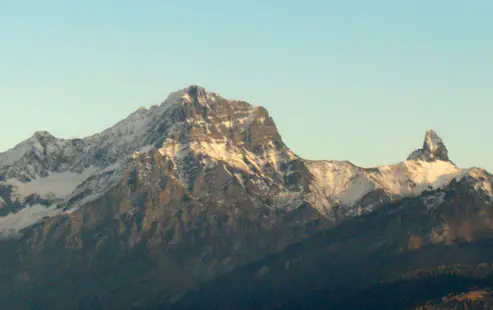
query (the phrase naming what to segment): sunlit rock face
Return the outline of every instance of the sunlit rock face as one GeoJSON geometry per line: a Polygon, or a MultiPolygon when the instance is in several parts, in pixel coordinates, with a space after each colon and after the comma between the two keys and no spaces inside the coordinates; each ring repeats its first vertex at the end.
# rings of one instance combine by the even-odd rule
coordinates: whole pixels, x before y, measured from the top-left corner
{"type": "Polygon", "coordinates": [[[449,161],[448,152],[447,148],[442,140],[434,130],[431,129],[426,132],[424,141],[423,148],[417,150],[410,154],[407,160],[415,160],[419,159],[428,162],[438,160],[449,161]]]}

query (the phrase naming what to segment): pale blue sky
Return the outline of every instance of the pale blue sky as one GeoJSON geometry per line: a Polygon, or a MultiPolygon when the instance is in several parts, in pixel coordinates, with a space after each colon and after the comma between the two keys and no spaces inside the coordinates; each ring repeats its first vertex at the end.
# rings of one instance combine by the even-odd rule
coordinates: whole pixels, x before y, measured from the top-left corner
{"type": "Polygon", "coordinates": [[[346,159],[363,166],[392,163],[405,159],[412,150],[421,146],[426,129],[434,128],[445,141],[452,159],[460,166],[483,166],[493,172],[493,1],[417,0],[411,1],[377,0],[234,1],[98,0],[0,0],[0,150],[6,150],[39,130],[47,130],[59,137],[85,136],[100,131],[125,117],[139,107],[161,103],[168,93],[192,84],[199,84],[230,98],[241,99],[266,107],[275,119],[286,143],[298,154],[310,159],[346,159]]]}

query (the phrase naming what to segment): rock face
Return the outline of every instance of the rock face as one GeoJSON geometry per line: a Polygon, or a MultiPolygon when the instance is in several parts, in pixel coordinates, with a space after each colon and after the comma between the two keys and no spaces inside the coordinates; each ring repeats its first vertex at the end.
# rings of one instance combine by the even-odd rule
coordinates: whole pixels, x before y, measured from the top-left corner
{"type": "Polygon", "coordinates": [[[476,287],[483,289],[492,283],[493,253],[490,249],[493,219],[491,193],[487,194],[492,178],[482,170],[475,170],[459,181],[453,181],[444,189],[428,191],[415,198],[405,198],[393,203],[384,204],[373,212],[346,220],[336,227],[327,229],[322,233],[302,241],[282,251],[207,282],[185,296],[175,305],[174,309],[217,309],[254,309],[262,307],[266,309],[407,309],[420,306],[428,301],[435,302],[448,295],[460,294],[476,287]],[[477,190],[476,185],[488,179],[487,190],[477,190]]]}
{"type": "MultiPolygon", "coordinates": [[[[364,169],[344,161],[311,161],[300,158],[285,145],[268,111],[243,101],[228,100],[199,86],[194,85],[169,95],[164,102],[149,109],[141,108],[111,128],[90,137],[71,140],[58,139],[46,132],[40,132],[0,156],[0,249],[5,255],[0,256],[0,304],[2,308],[65,309],[127,309],[164,307],[220,309],[227,306],[207,303],[199,296],[224,296],[204,288],[216,288],[231,296],[248,296],[261,301],[264,293],[250,291],[246,284],[259,285],[279,298],[284,285],[292,285],[297,276],[302,284],[312,278],[325,283],[330,278],[349,293],[369,287],[381,280],[377,275],[382,270],[368,264],[376,251],[389,261],[403,249],[406,256],[416,249],[483,240],[491,230],[492,177],[482,169],[460,169],[449,161],[445,145],[433,131],[427,131],[423,148],[413,153],[407,161],[393,165],[364,169]],[[361,283],[350,289],[346,286],[353,282],[361,283]],[[344,264],[362,266],[352,270],[344,264]],[[186,305],[185,298],[196,303],[186,305]],[[371,270],[372,276],[362,281],[371,270]]],[[[392,276],[409,270],[395,263],[396,270],[392,276]]],[[[322,286],[326,290],[339,291],[331,286],[322,286]]]]}
{"type": "Polygon", "coordinates": [[[449,161],[448,155],[448,151],[445,145],[442,140],[434,130],[431,129],[426,132],[425,139],[423,146],[423,148],[417,150],[410,154],[407,160],[417,160],[417,159],[429,162],[431,161],[440,160],[445,161],[449,161]]]}

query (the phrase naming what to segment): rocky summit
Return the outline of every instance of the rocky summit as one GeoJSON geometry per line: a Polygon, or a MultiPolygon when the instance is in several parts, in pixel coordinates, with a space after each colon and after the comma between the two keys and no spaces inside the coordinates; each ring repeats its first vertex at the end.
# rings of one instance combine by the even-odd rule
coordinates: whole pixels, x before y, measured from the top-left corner
{"type": "Polygon", "coordinates": [[[431,161],[436,160],[449,161],[448,155],[448,151],[445,145],[442,140],[434,130],[431,129],[426,132],[425,139],[424,143],[422,148],[415,151],[408,157],[408,160],[414,160],[419,159],[425,161],[431,161]]]}
{"type": "Polygon", "coordinates": [[[92,136],[78,139],[60,139],[41,131],[0,155],[0,305],[2,309],[363,309],[404,309],[437,305],[444,295],[468,293],[473,285],[489,296],[486,290],[492,284],[493,256],[491,245],[493,233],[492,176],[481,168],[460,168],[450,161],[446,145],[434,130],[427,130],[422,148],[415,151],[404,162],[365,169],[346,161],[314,161],[301,158],[284,143],[274,121],[266,109],[243,101],[227,99],[200,86],[193,85],[169,95],[160,105],[139,109],[112,127],[92,136]]]}

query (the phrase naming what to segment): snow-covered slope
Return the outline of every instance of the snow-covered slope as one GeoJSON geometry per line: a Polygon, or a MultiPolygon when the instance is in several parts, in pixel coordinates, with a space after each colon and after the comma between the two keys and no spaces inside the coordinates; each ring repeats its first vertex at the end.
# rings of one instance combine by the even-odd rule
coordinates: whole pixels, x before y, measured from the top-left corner
{"type": "MultiPolygon", "coordinates": [[[[4,218],[0,225],[0,232],[9,230],[7,223],[15,223],[15,227],[21,227],[20,223],[33,224],[32,220],[17,220],[24,215],[32,219],[31,212],[39,214],[38,209],[43,205],[47,208],[52,208],[70,200],[77,192],[77,188],[82,185],[93,176],[104,175],[127,160],[132,153],[153,142],[159,134],[173,123],[172,116],[169,112],[167,117],[162,117],[164,113],[181,102],[183,96],[187,93],[187,89],[183,89],[169,95],[167,99],[159,106],[154,106],[149,109],[141,108],[122,121],[101,133],[81,139],[59,139],[45,131],[36,132],[31,138],[0,154],[0,197],[2,201],[2,208],[14,205],[16,212],[23,206],[28,209],[33,208],[32,212],[27,210],[16,214],[12,213],[6,217],[16,219],[8,221],[4,218]]],[[[99,187],[109,187],[114,183],[105,183],[104,185],[98,184],[99,187]]],[[[61,213],[61,209],[56,208],[57,212],[49,212],[50,215],[61,213]]]]}
{"type": "MultiPolygon", "coordinates": [[[[473,174],[470,170],[457,168],[448,158],[448,153],[443,142],[433,130],[426,131],[424,147],[412,153],[406,161],[397,164],[367,169],[358,167],[348,162],[328,161],[310,161],[301,159],[284,144],[272,119],[264,108],[254,106],[242,101],[228,100],[199,86],[191,86],[169,95],[164,102],[149,109],[141,108],[114,126],[98,134],[81,139],[58,139],[46,132],[37,132],[29,139],[0,155],[0,208],[12,208],[12,213],[0,218],[0,234],[30,225],[47,216],[70,212],[99,197],[124,180],[130,165],[141,156],[152,156],[154,151],[169,159],[179,179],[187,188],[192,186],[199,173],[220,167],[253,195],[272,196],[270,208],[293,208],[307,202],[327,217],[335,216],[332,209],[337,206],[345,210],[344,215],[360,215],[362,208],[370,212],[379,202],[420,195],[423,191],[445,187],[454,179],[473,174]]],[[[489,178],[483,188],[488,188],[491,196],[491,186],[489,178]]]]}
{"type": "Polygon", "coordinates": [[[391,201],[407,197],[419,196],[425,191],[445,188],[453,179],[458,180],[468,174],[471,170],[456,167],[448,158],[448,152],[443,142],[434,130],[428,130],[425,135],[424,147],[412,153],[406,161],[395,164],[366,169],[358,167],[347,161],[306,161],[307,165],[325,194],[347,208],[356,206],[365,196],[374,192],[378,192],[386,196],[391,201]]]}
{"type": "Polygon", "coordinates": [[[423,191],[442,188],[448,185],[452,179],[459,179],[467,173],[467,170],[458,168],[449,162],[442,161],[428,162],[417,160],[410,160],[395,165],[378,167],[377,169],[370,172],[369,176],[380,186],[396,196],[403,197],[420,195],[423,191]]]}
{"type": "Polygon", "coordinates": [[[185,89],[172,94],[159,106],[154,106],[149,109],[141,108],[114,126],[98,134],[81,139],[59,139],[47,132],[36,132],[32,137],[0,155],[0,180],[14,187],[14,193],[19,202],[24,198],[32,194],[37,194],[43,197],[47,196],[60,199],[67,197],[85,180],[92,174],[124,159],[147,144],[152,142],[155,136],[159,134],[160,127],[164,122],[162,118],[165,111],[174,106],[186,92],[185,89]]]}
{"type": "Polygon", "coordinates": [[[347,161],[306,161],[306,164],[322,189],[323,193],[327,196],[332,198],[344,205],[353,205],[366,194],[376,189],[377,185],[375,181],[370,178],[368,172],[362,168],[358,167],[347,161]]]}

